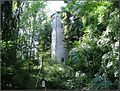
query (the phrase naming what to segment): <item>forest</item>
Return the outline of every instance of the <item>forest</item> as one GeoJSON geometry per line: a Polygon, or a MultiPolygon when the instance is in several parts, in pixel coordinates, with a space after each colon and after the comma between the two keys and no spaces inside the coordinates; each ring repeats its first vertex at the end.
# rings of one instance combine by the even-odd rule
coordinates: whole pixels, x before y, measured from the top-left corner
{"type": "Polygon", "coordinates": [[[51,34],[52,30],[51,21],[51,16],[47,15],[48,10],[46,9],[47,1],[41,0],[31,1],[11,0],[9,1],[1,1],[1,29],[0,33],[1,37],[0,43],[1,53],[1,89],[4,90],[8,89],[13,90],[18,90],[43,89],[41,86],[41,80],[45,78],[46,84],[46,88],[54,90],[56,89],[63,90],[67,90],[67,89],[71,90],[75,89],[86,90],[111,90],[109,89],[115,90],[119,88],[118,82],[119,82],[119,49],[120,49],[119,44],[119,1],[109,0],[64,0],[67,6],[61,7],[61,11],[57,12],[60,16],[64,29],[64,40],[65,46],[68,54],[64,64],[59,63],[55,60],[51,58],[51,34]]]}

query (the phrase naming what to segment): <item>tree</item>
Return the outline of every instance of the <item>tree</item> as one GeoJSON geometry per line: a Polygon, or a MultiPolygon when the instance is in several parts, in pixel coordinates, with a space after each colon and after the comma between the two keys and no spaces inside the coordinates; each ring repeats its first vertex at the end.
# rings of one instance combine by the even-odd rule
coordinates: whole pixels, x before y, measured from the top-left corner
{"type": "Polygon", "coordinates": [[[66,7],[61,8],[63,9],[61,15],[62,18],[65,26],[64,29],[65,29],[64,34],[65,37],[64,40],[66,44],[66,48],[67,48],[69,53],[68,58],[67,64],[75,70],[75,72],[79,72],[80,70],[80,75],[85,74],[83,77],[87,77],[86,81],[82,79],[81,76],[79,76],[81,80],[83,80],[82,85],[84,87],[90,88],[93,89],[115,89],[119,86],[115,84],[118,82],[118,76],[114,75],[119,73],[118,72],[117,68],[118,62],[118,48],[114,46],[116,45],[117,47],[118,39],[118,19],[119,17],[118,12],[118,8],[115,7],[113,2],[107,1],[99,1],[87,0],[83,2],[84,1],[78,0],[73,0],[69,2],[68,2],[66,7]],[[104,86],[100,84],[95,84],[99,82],[100,81],[101,83],[105,83],[104,86]],[[102,77],[103,80],[102,80],[98,77],[102,77]],[[111,84],[112,86],[114,88],[111,88],[111,84]],[[77,23],[76,21],[77,18],[77,23]],[[113,65],[108,65],[111,64],[113,65]]]}
{"type": "Polygon", "coordinates": [[[51,28],[49,19],[46,14],[45,7],[45,2],[41,1],[27,1],[23,2],[19,1],[2,1],[2,28],[1,26],[2,32],[2,56],[1,54],[2,60],[2,85],[2,89],[21,89],[34,88],[36,87],[32,85],[35,84],[37,78],[37,73],[39,69],[37,68],[39,65],[40,56],[44,54],[48,56],[50,55],[49,51],[50,49],[51,33],[51,28]],[[33,77],[34,74],[36,77],[33,77]]]}
{"type": "Polygon", "coordinates": [[[16,85],[14,78],[15,76],[14,71],[17,67],[16,66],[17,63],[16,58],[17,42],[18,36],[17,38],[18,34],[18,23],[20,22],[18,22],[21,11],[21,2],[19,1],[1,1],[1,11],[2,9],[1,18],[1,25],[2,39],[1,37],[2,41],[2,47],[1,52],[2,50],[1,57],[2,61],[1,66],[2,64],[1,71],[2,75],[1,76],[2,80],[1,85],[2,85],[2,89],[8,89],[13,87],[13,89],[16,85]]]}

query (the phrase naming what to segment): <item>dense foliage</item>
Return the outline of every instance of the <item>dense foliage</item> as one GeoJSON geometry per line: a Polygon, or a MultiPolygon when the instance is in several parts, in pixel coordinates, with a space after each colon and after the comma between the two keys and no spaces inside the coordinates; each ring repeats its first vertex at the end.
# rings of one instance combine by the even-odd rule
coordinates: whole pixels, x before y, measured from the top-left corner
{"type": "MultiPolygon", "coordinates": [[[[85,78],[86,76],[86,81],[83,81],[81,85],[82,85],[82,88],[101,89],[113,89],[118,88],[118,58],[119,58],[118,51],[119,42],[118,39],[119,16],[119,9],[115,7],[112,2],[106,1],[95,1],[89,0],[84,2],[84,1],[77,0],[73,0],[69,2],[68,2],[67,6],[63,8],[63,10],[61,16],[63,20],[64,26],[65,24],[64,30],[65,28],[64,35],[65,35],[64,40],[66,44],[66,48],[68,49],[69,55],[68,53],[68,58],[67,65],[73,68],[75,72],[79,72],[80,75],[84,74],[85,78]]],[[[81,80],[85,80],[83,79],[81,78],[81,80]]]]}
{"type": "Polygon", "coordinates": [[[118,89],[118,61],[119,55],[118,51],[119,39],[118,41],[119,34],[118,30],[119,26],[119,16],[118,3],[106,0],[102,1],[92,0],[65,0],[66,6],[62,7],[62,11],[58,12],[61,16],[62,22],[64,26],[64,38],[65,46],[68,52],[68,56],[64,64],[57,63],[56,60],[51,59],[50,55],[51,43],[51,30],[52,32],[51,24],[51,20],[47,13],[46,2],[42,1],[18,1],[1,1],[1,32],[2,36],[0,41],[1,45],[1,60],[2,58],[1,67],[1,85],[2,89],[41,89],[41,80],[42,78],[46,79],[46,83],[47,89],[83,89],[87,90],[92,89],[118,89]]]}
{"type": "Polygon", "coordinates": [[[9,1],[3,2],[5,1],[1,1],[1,11],[2,9],[1,17],[2,15],[1,19],[2,23],[1,21],[1,28],[2,38],[1,36],[2,41],[1,41],[2,43],[1,48],[2,46],[1,55],[2,62],[1,65],[2,65],[1,70],[2,76],[1,74],[2,80],[1,82],[2,88],[7,88],[7,89],[11,87],[11,86],[16,87],[16,83],[17,84],[15,80],[16,80],[15,78],[18,70],[15,69],[19,68],[17,66],[16,54],[17,44],[18,26],[19,20],[20,16],[19,16],[21,12],[21,5],[22,5],[20,1],[13,2],[11,1],[7,2],[9,1]]]}
{"type": "Polygon", "coordinates": [[[24,2],[14,1],[4,1],[6,2],[2,2],[2,56],[1,54],[2,60],[2,83],[2,89],[26,89],[35,88],[35,84],[37,79],[36,75],[37,77],[39,70],[39,68],[37,68],[43,64],[40,64],[40,63],[42,56],[47,55],[45,56],[50,56],[50,51],[51,31],[50,19],[47,17],[45,7],[46,6],[45,2],[41,1],[28,1],[24,2]]]}

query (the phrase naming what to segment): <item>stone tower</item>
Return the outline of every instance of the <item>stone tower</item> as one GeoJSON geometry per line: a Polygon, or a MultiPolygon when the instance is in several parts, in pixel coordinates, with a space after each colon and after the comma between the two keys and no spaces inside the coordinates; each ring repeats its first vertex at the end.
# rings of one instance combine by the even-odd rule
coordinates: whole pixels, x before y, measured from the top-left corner
{"type": "Polygon", "coordinates": [[[52,32],[52,36],[51,51],[51,57],[55,59],[56,59],[61,62],[66,59],[66,53],[67,55],[66,50],[64,46],[63,37],[64,36],[63,33],[63,26],[60,20],[61,20],[59,14],[55,13],[54,15],[53,13],[52,20],[52,30],[53,28],[52,32]]]}

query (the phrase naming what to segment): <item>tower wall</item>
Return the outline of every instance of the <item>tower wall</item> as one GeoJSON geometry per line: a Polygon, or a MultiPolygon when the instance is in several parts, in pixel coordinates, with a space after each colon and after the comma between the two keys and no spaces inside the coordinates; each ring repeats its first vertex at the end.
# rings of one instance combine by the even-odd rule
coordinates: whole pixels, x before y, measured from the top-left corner
{"type": "Polygon", "coordinates": [[[58,14],[54,14],[52,17],[52,29],[53,27],[52,34],[52,39],[51,50],[51,54],[52,58],[54,58],[58,60],[59,61],[64,58],[65,60],[66,58],[66,54],[67,54],[66,50],[64,46],[63,37],[64,37],[63,30],[64,30],[60,20],[60,16],[58,14]]]}

